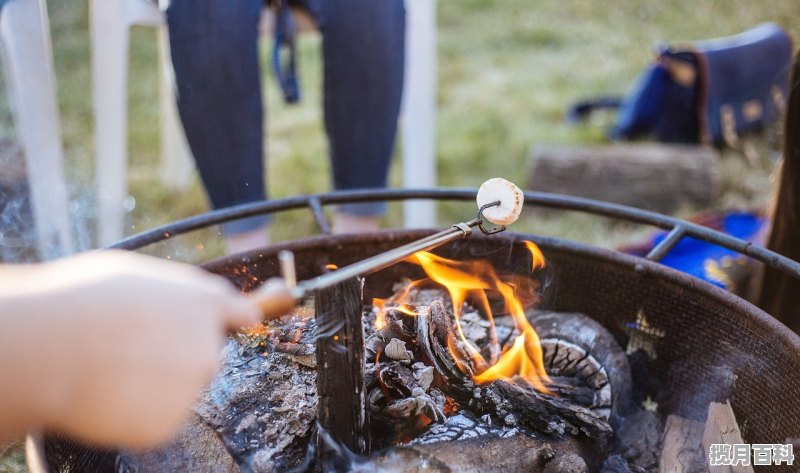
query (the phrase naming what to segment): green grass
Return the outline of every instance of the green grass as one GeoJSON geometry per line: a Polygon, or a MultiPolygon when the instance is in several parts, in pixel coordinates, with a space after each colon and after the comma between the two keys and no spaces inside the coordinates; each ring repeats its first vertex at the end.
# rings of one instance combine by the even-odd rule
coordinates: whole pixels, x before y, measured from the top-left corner
{"type": "MultiPolygon", "coordinates": [[[[631,0],[553,2],[521,0],[438,2],[438,76],[437,167],[441,186],[477,186],[488,177],[502,176],[524,184],[530,165],[528,156],[531,148],[541,144],[601,144],[612,117],[575,128],[564,123],[562,113],[571,102],[588,96],[623,93],[650,59],[649,47],[661,40],[692,40],[735,33],[763,21],[778,21],[800,38],[800,14],[794,1],[691,1],[639,2],[631,0]]],[[[165,188],[159,180],[158,79],[156,33],[149,29],[135,29],[131,38],[129,94],[130,191],[137,203],[130,215],[130,232],[139,231],[207,210],[205,195],[197,179],[186,192],[165,188]]],[[[319,35],[305,35],[301,41],[300,67],[304,98],[300,105],[290,106],[283,103],[267,66],[263,77],[268,112],[266,148],[269,193],[274,198],[325,191],[330,188],[325,136],[321,124],[321,72],[319,35]]],[[[90,202],[93,156],[87,1],[62,0],[49,2],[65,146],[74,196],[82,202],[90,202]]],[[[768,158],[755,169],[746,166],[736,151],[723,155],[723,192],[715,207],[761,207],[768,199],[771,162],[768,158]]],[[[527,220],[519,229],[575,238],[610,247],[631,237],[630,228],[577,216],[548,215],[527,220]]],[[[221,252],[216,231],[208,231],[155,251],[190,260],[206,259],[221,252]]],[[[273,229],[273,239],[293,238],[313,231],[313,221],[301,212],[278,218],[273,229]]],[[[441,205],[441,224],[467,219],[469,210],[457,205],[441,205]]],[[[397,158],[392,169],[391,185],[400,186],[401,164],[397,158]]],[[[386,225],[401,224],[399,209],[391,210],[386,225]]],[[[265,63],[270,44],[266,40],[261,47],[265,63]]]]}
{"type": "MultiPolygon", "coordinates": [[[[564,2],[537,0],[465,0],[438,2],[438,78],[437,163],[440,186],[476,186],[489,177],[502,176],[523,184],[529,171],[528,151],[538,144],[601,144],[609,119],[575,128],[563,124],[563,111],[571,102],[588,96],[623,93],[648,62],[650,45],[663,40],[690,40],[732,34],[764,21],[777,21],[800,39],[800,11],[795,0],[674,0],[654,2],[631,0],[575,0],[564,2]]],[[[207,210],[205,195],[197,179],[187,191],[169,190],[159,180],[158,81],[156,33],[148,29],[135,29],[131,38],[129,94],[129,188],[137,203],[130,215],[130,231],[139,231],[207,210]]],[[[302,37],[300,64],[304,98],[299,106],[285,106],[269,73],[264,74],[267,108],[268,182],[271,196],[276,198],[329,190],[329,168],[320,110],[320,37],[311,35],[302,37]]],[[[65,150],[73,200],[84,207],[74,209],[90,225],[94,155],[87,0],[48,0],[65,150]]],[[[580,214],[527,216],[516,228],[607,246],[619,245],[645,232],[580,214]]],[[[749,167],[737,152],[725,152],[722,158],[723,191],[713,208],[764,207],[770,191],[771,162],[766,156],[757,167],[749,167]]],[[[212,230],[154,249],[157,253],[195,261],[217,256],[222,251],[216,231],[212,230]]],[[[277,218],[273,239],[293,238],[313,231],[312,221],[305,213],[296,212],[277,218]]],[[[446,203],[440,207],[440,223],[445,224],[471,217],[471,205],[446,203]]],[[[397,159],[392,169],[391,184],[400,185],[401,163],[397,159]]],[[[387,218],[387,225],[401,225],[400,211],[394,207],[387,218]]],[[[775,140],[762,140],[758,145],[765,155],[775,147],[775,140]]],[[[0,471],[17,471],[14,461],[0,465],[0,471]]],[[[6,120],[0,120],[2,136],[8,133],[6,120]]],[[[8,102],[0,102],[0,111],[8,109],[8,102]]]]}

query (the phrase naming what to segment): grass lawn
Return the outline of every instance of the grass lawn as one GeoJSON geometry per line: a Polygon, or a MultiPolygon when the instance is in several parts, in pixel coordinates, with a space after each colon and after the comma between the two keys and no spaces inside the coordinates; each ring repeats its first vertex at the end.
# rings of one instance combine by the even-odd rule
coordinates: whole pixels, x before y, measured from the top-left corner
{"type": "MultiPolygon", "coordinates": [[[[800,11],[795,0],[665,0],[660,2],[575,0],[564,2],[537,0],[463,0],[456,2],[438,1],[438,77],[437,162],[440,186],[477,186],[488,177],[501,176],[524,185],[529,170],[528,153],[536,145],[602,143],[611,117],[575,128],[564,123],[563,112],[571,102],[588,96],[623,93],[650,59],[648,48],[658,41],[700,39],[736,33],[764,21],[776,21],[800,39],[800,11]]],[[[129,189],[136,202],[129,216],[129,234],[207,210],[207,202],[197,178],[187,191],[175,191],[162,186],[159,177],[158,90],[156,35],[151,29],[135,29],[131,38],[129,94],[129,189]]],[[[65,149],[75,217],[84,229],[83,241],[88,244],[94,212],[91,189],[94,165],[93,126],[87,0],[48,0],[65,149]]],[[[320,37],[308,34],[302,38],[300,64],[304,99],[297,107],[283,104],[270,72],[263,76],[268,111],[267,126],[268,181],[271,197],[283,197],[329,190],[329,174],[320,105],[320,37]]],[[[762,139],[756,144],[764,155],[759,165],[751,168],[737,151],[722,153],[723,190],[713,208],[761,208],[768,202],[775,139],[762,139]]],[[[550,214],[525,217],[517,229],[609,246],[629,241],[648,229],[632,232],[630,227],[587,216],[550,214]]],[[[155,249],[157,253],[191,261],[203,260],[219,255],[222,249],[216,231],[206,231],[155,249]]],[[[305,212],[294,212],[277,218],[272,239],[292,238],[312,232],[313,222],[305,212]]],[[[472,217],[471,205],[450,205],[440,206],[440,224],[448,224],[472,217]]],[[[386,225],[401,225],[400,208],[392,208],[386,225]]],[[[400,185],[400,161],[394,161],[391,184],[400,185]]],[[[271,42],[264,40],[262,51],[265,63],[271,42]]],[[[16,471],[12,462],[0,465],[0,471],[16,471]]],[[[684,209],[681,216],[707,209],[684,209]]]]}
{"type": "MultiPolygon", "coordinates": [[[[563,110],[573,101],[587,96],[623,93],[650,59],[648,48],[658,41],[699,39],[735,33],[763,21],[777,21],[800,38],[800,12],[792,0],[691,2],[680,0],[644,4],[632,0],[552,2],[468,0],[438,3],[438,88],[437,163],[441,186],[477,186],[488,177],[501,176],[523,184],[529,171],[528,152],[534,145],[602,143],[611,117],[576,128],[563,123],[563,110]]],[[[129,187],[136,204],[129,216],[129,234],[207,210],[205,195],[197,179],[186,192],[165,188],[159,180],[158,75],[155,31],[137,28],[132,34],[129,91],[129,187]]],[[[325,135],[321,126],[320,89],[320,37],[306,34],[302,39],[300,65],[304,97],[301,105],[289,106],[282,101],[270,72],[264,74],[267,108],[267,174],[270,196],[281,197],[325,191],[330,188],[325,135]]],[[[64,139],[75,211],[89,235],[94,211],[90,186],[94,167],[89,59],[88,2],[81,0],[49,1],[64,139]]],[[[768,198],[771,161],[767,156],[757,168],[748,167],[737,152],[723,153],[723,190],[716,207],[762,207],[768,198]]],[[[613,246],[630,238],[629,228],[581,215],[539,215],[525,219],[519,229],[613,246]]],[[[180,259],[203,260],[221,252],[216,232],[208,231],[154,250],[180,259]]],[[[291,238],[314,231],[312,221],[304,211],[279,217],[273,229],[273,239],[291,238]]],[[[441,225],[469,218],[470,206],[441,205],[441,225]]],[[[393,166],[391,183],[400,186],[400,159],[393,166]]],[[[387,225],[401,224],[399,207],[387,216],[387,225]]],[[[264,40],[262,49],[265,65],[270,46],[269,39],[264,40]]]]}

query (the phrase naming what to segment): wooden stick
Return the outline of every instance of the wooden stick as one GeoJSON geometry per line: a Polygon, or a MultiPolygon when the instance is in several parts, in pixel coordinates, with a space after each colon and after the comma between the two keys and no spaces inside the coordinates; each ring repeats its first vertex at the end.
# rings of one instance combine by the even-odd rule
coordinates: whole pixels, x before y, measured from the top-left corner
{"type": "Polygon", "coordinates": [[[708,464],[704,455],[702,442],[705,425],[701,422],[673,415],[669,415],[667,419],[663,438],[658,473],[691,473],[708,472],[708,464]]]}
{"type": "Polygon", "coordinates": [[[364,386],[364,336],[362,322],[362,284],[355,278],[315,292],[316,323],[320,334],[316,342],[317,356],[317,387],[319,396],[318,417],[320,424],[332,438],[358,454],[367,454],[370,445],[364,386]]]}

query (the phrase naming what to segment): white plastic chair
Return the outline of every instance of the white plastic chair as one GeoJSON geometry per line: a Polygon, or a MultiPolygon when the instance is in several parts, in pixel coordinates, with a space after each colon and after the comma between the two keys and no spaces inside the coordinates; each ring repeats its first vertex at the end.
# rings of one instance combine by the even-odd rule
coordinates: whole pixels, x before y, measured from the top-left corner
{"type": "MultiPolygon", "coordinates": [[[[96,171],[98,206],[98,243],[104,246],[122,238],[125,214],[124,203],[127,196],[127,88],[129,39],[131,26],[150,26],[158,28],[161,63],[169,63],[168,41],[162,13],[154,3],[147,0],[91,0],[91,27],[93,96],[95,117],[96,171]]],[[[179,120],[172,89],[171,68],[162,68],[160,81],[161,97],[161,129],[162,179],[169,185],[176,187],[185,186],[189,181],[193,164],[183,130],[179,120]]]]}
{"type": "Polygon", "coordinates": [[[5,55],[15,113],[15,121],[25,155],[32,205],[37,231],[38,256],[43,259],[51,259],[71,252],[73,243],[69,224],[67,187],[64,179],[63,154],[56,98],[55,80],[46,4],[44,0],[10,0],[0,11],[0,41],[5,55]]]}
{"type": "MultiPolygon", "coordinates": [[[[176,108],[172,83],[167,36],[162,13],[153,2],[146,0],[92,0],[93,97],[95,105],[97,168],[99,245],[114,243],[123,236],[124,202],[127,196],[126,176],[127,158],[127,106],[126,102],[129,29],[134,25],[158,27],[161,61],[161,129],[162,179],[176,188],[188,184],[193,164],[176,108]]],[[[436,181],[434,139],[435,127],[435,0],[406,0],[407,16],[407,56],[402,125],[404,170],[404,184],[415,187],[435,187],[436,181]]],[[[429,227],[435,225],[435,207],[432,202],[414,201],[405,204],[405,225],[411,227],[429,227]]],[[[270,18],[262,22],[262,33],[272,30],[270,18]]]]}
{"type": "MultiPolygon", "coordinates": [[[[403,160],[403,183],[405,187],[434,188],[437,184],[435,144],[436,118],[436,0],[406,0],[406,63],[403,106],[401,121],[403,160]]],[[[430,201],[409,201],[404,204],[404,225],[410,228],[430,228],[436,226],[436,210],[435,203],[430,201]]]]}

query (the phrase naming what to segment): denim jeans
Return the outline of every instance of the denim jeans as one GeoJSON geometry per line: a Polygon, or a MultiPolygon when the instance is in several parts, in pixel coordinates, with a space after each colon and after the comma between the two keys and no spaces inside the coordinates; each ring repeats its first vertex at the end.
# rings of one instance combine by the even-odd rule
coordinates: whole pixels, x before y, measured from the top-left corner
{"type": "MultiPolygon", "coordinates": [[[[201,177],[213,207],[218,208],[265,199],[263,152],[263,110],[258,49],[258,22],[264,0],[172,0],[166,11],[180,116],[201,177]]],[[[304,4],[317,22],[322,34],[324,90],[324,121],[329,143],[334,188],[338,190],[385,187],[394,144],[403,84],[405,15],[404,0],[305,0],[304,4]]],[[[385,204],[353,204],[340,207],[340,211],[356,215],[379,215],[385,212],[385,204]]],[[[265,224],[266,218],[258,217],[223,225],[223,232],[234,233],[248,231],[265,224]]]]}

